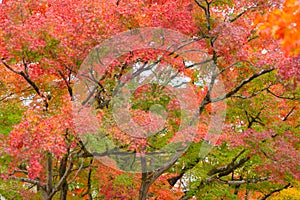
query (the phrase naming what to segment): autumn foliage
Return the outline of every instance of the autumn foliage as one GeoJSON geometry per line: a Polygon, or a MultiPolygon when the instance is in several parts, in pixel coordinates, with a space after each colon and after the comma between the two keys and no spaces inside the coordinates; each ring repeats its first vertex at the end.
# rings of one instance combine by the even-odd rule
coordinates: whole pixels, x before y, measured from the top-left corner
{"type": "Polygon", "coordinates": [[[256,0],[120,0],[112,1],[90,0],[3,0],[0,4],[0,145],[1,160],[0,175],[0,194],[7,198],[32,199],[164,199],[265,199],[271,197],[277,200],[299,195],[300,167],[299,109],[300,91],[299,85],[300,69],[300,3],[296,0],[276,0],[272,1],[256,0]],[[127,51],[125,47],[133,46],[134,50],[127,51]]]}

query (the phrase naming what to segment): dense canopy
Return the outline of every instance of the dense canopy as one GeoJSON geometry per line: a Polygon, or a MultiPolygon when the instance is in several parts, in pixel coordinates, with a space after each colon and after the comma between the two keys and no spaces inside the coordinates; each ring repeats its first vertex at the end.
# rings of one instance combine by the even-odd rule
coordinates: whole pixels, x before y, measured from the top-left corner
{"type": "Polygon", "coordinates": [[[141,199],[286,199],[300,196],[300,112],[299,108],[300,94],[300,3],[296,0],[133,0],[63,0],[2,0],[0,4],[0,155],[0,194],[7,199],[141,199]]]}

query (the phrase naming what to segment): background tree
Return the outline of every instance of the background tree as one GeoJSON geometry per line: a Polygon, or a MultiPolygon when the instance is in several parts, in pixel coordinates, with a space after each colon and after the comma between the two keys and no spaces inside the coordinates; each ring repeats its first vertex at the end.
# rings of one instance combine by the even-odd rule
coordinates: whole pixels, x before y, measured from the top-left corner
{"type": "MultiPolygon", "coordinates": [[[[103,197],[107,199],[119,198],[130,199],[162,198],[185,199],[194,198],[227,199],[255,197],[265,199],[281,190],[297,185],[299,178],[299,50],[298,25],[299,3],[295,1],[263,1],[257,0],[247,1],[191,0],[181,1],[107,1],[57,1],[5,0],[0,5],[0,54],[2,59],[0,84],[1,116],[1,148],[3,164],[1,168],[1,175],[4,180],[17,180],[28,184],[24,185],[9,181],[7,184],[17,184],[18,191],[10,191],[2,194],[11,197],[17,192],[47,199],[57,198],[66,199],[103,197]],[[140,124],[150,119],[148,109],[155,103],[169,108],[169,124],[165,124],[165,137],[143,140],[131,140],[110,121],[112,93],[124,76],[135,64],[164,63],[170,66],[180,75],[189,77],[199,100],[197,105],[199,124],[193,131],[196,137],[183,155],[176,157],[158,170],[140,174],[130,174],[113,170],[94,160],[112,152],[96,155],[88,151],[77,132],[76,122],[72,115],[72,104],[76,99],[74,95],[75,78],[84,59],[93,48],[108,38],[121,32],[146,27],[159,27],[168,28],[190,36],[201,49],[209,55],[204,65],[192,63],[194,56],[200,56],[198,52],[189,57],[183,57],[177,52],[166,52],[144,49],[123,55],[110,65],[101,80],[96,79],[97,87],[92,96],[95,103],[90,108],[96,111],[98,118],[83,118],[88,125],[98,119],[109,137],[114,138],[117,145],[129,152],[135,151],[143,155],[143,147],[150,152],[178,136],[178,123],[181,116],[177,114],[176,98],[167,98],[162,94],[153,100],[153,93],[166,90],[151,84],[152,91],[146,87],[136,92],[131,113],[140,124]],[[218,140],[208,137],[209,119],[221,101],[227,103],[227,112],[223,130],[218,140]],[[212,93],[217,84],[218,80],[222,81],[227,89],[222,95],[212,93]],[[201,77],[204,66],[208,66],[206,77],[201,77]],[[207,81],[202,85],[196,84],[201,78],[207,81]],[[211,151],[207,154],[202,151],[206,149],[211,151]],[[284,17],[278,18],[280,12],[284,17]],[[164,57],[158,59],[162,52],[164,57]]],[[[92,132],[91,127],[82,126],[81,131],[92,132]]],[[[1,182],[2,187],[9,187],[5,182],[1,182]]]]}

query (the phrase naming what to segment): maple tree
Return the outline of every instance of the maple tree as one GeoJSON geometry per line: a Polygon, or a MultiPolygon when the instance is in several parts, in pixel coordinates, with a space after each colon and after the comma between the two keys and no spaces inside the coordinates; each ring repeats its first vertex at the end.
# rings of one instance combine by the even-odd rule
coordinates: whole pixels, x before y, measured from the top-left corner
{"type": "Polygon", "coordinates": [[[2,162],[0,191],[9,198],[19,193],[25,198],[62,199],[92,199],[97,197],[107,199],[188,199],[192,198],[227,199],[241,199],[250,197],[265,199],[281,191],[298,192],[287,188],[297,185],[300,176],[299,133],[299,76],[299,2],[294,0],[281,1],[245,0],[183,0],[152,1],[136,0],[100,1],[74,0],[60,1],[4,0],[0,5],[0,51],[1,61],[0,120],[2,162]],[[143,72],[147,72],[151,80],[140,85],[143,72]],[[1,191],[10,184],[15,184],[18,191],[1,191]]]}
{"type": "Polygon", "coordinates": [[[258,21],[260,20],[263,22],[260,28],[262,30],[262,34],[270,34],[274,37],[279,40],[285,50],[290,53],[297,55],[299,52],[299,15],[299,7],[300,5],[298,1],[292,0],[285,1],[282,9],[277,8],[263,17],[257,19],[258,21]]]}

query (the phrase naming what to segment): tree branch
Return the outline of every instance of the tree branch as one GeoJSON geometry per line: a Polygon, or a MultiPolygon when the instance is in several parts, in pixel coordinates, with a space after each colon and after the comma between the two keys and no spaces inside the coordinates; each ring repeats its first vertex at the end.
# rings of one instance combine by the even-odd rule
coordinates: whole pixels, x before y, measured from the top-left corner
{"type": "Polygon", "coordinates": [[[47,190],[50,194],[53,188],[53,168],[52,164],[53,166],[52,155],[49,153],[48,152],[47,159],[47,190]]]}
{"type": "Polygon", "coordinates": [[[220,183],[224,184],[233,185],[238,185],[252,183],[256,183],[265,181],[269,180],[270,177],[265,177],[261,178],[255,178],[251,179],[237,180],[224,180],[217,178],[215,180],[220,183]]]}
{"type": "Polygon", "coordinates": [[[51,194],[48,196],[53,197],[54,194],[58,191],[59,191],[59,190],[66,179],[70,173],[73,166],[73,162],[71,161],[67,169],[64,174],[60,179],[58,183],[56,184],[51,193],[51,194]]]}
{"type": "Polygon", "coordinates": [[[91,183],[92,167],[91,167],[93,163],[94,158],[93,160],[93,157],[90,161],[89,171],[88,176],[87,187],[87,191],[81,194],[81,197],[83,197],[88,194],[89,196],[89,200],[92,200],[92,196],[90,192],[91,188],[91,183]]]}
{"type": "Polygon", "coordinates": [[[282,188],[274,190],[264,196],[261,200],[265,200],[272,195],[277,192],[279,192],[283,190],[291,187],[291,184],[289,183],[282,188]]]}
{"type": "Polygon", "coordinates": [[[206,7],[203,5],[197,0],[195,0],[196,4],[205,11],[206,14],[206,7]]]}
{"type": "Polygon", "coordinates": [[[246,79],[241,82],[240,83],[238,86],[229,92],[228,93],[216,98],[211,99],[211,102],[216,102],[221,101],[232,96],[236,93],[245,85],[255,79],[265,74],[272,72],[275,69],[273,68],[269,68],[271,69],[262,70],[261,72],[253,74],[253,75],[246,79]]]}
{"type": "Polygon", "coordinates": [[[267,87],[262,89],[258,91],[253,93],[249,96],[238,95],[234,95],[231,97],[235,98],[248,99],[249,99],[254,97],[258,95],[269,88],[270,86],[267,87]]]}
{"type": "Polygon", "coordinates": [[[237,16],[229,20],[230,23],[231,21],[231,23],[235,21],[246,13],[250,10],[258,8],[258,6],[256,5],[252,6],[251,6],[247,8],[238,14],[237,15],[237,16]]]}
{"type": "Polygon", "coordinates": [[[83,168],[83,163],[84,165],[83,159],[82,157],[80,166],[73,177],[70,181],[67,181],[70,183],[74,181],[78,175],[79,173],[83,168]]]}
{"type": "Polygon", "coordinates": [[[45,191],[45,186],[40,183],[40,182],[36,180],[32,180],[28,178],[24,178],[20,177],[10,176],[10,179],[19,181],[28,183],[36,185],[41,188],[41,189],[45,191]]]}
{"type": "Polygon", "coordinates": [[[15,70],[6,63],[4,58],[1,59],[2,63],[2,65],[3,63],[5,67],[11,71],[17,74],[21,75],[21,72],[15,70]]]}
{"type": "Polygon", "coordinates": [[[246,157],[241,159],[237,162],[236,163],[237,158],[241,156],[245,151],[245,149],[238,154],[234,157],[230,163],[222,167],[215,168],[211,170],[206,174],[210,176],[217,174],[218,174],[218,178],[219,177],[225,176],[231,173],[236,169],[240,167],[246,162],[250,159],[250,157],[246,157]]]}
{"type": "Polygon", "coordinates": [[[11,176],[17,173],[22,173],[26,175],[28,174],[28,171],[26,170],[13,170],[11,174],[9,175],[11,176]]]}
{"type": "Polygon", "coordinates": [[[218,75],[222,74],[222,73],[228,69],[229,69],[234,66],[240,63],[246,63],[250,65],[250,66],[254,66],[255,65],[251,62],[247,60],[243,60],[235,62],[234,63],[226,67],[221,70],[220,71],[218,75]]]}
{"type": "Polygon", "coordinates": [[[12,92],[10,93],[4,97],[3,96],[0,100],[0,102],[5,100],[10,97],[14,95],[14,93],[12,92]]]}
{"type": "MultiPolygon", "coordinates": [[[[73,92],[72,88],[70,84],[70,80],[67,80],[63,73],[59,70],[58,71],[59,75],[61,76],[65,83],[69,94],[72,100],[73,100],[73,92]]],[[[71,74],[71,71],[70,72],[71,74]]]]}
{"type": "Polygon", "coordinates": [[[195,63],[194,63],[190,65],[185,66],[185,68],[191,68],[195,66],[202,65],[213,61],[213,59],[208,59],[203,61],[195,63]]]}
{"type": "Polygon", "coordinates": [[[297,106],[293,106],[293,107],[289,112],[284,118],[282,121],[286,121],[288,118],[293,112],[296,107],[297,106]]]}
{"type": "Polygon", "coordinates": [[[15,70],[11,67],[4,61],[6,60],[2,58],[2,62],[6,68],[15,73],[21,76],[26,80],[29,85],[33,87],[33,88],[39,96],[43,97],[44,104],[45,108],[46,111],[48,107],[48,103],[47,100],[48,98],[42,94],[41,93],[38,86],[31,80],[28,74],[27,69],[27,64],[24,59],[23,57],[23,63],[25,68],[25,72],[21,71],[17,71],[15,70]]]}
{"type": "Polygon", "coordinates": [[[196,4],[201,8],[202,8],[205,13],[207,26],[208,31],[212,30],[211,29],[210,20],[210,3],[207,1],[206,0],[207,7],[206,7],[197,0],[195,0],[196,4]]]}
{"type": "Polygon", "coordinates": [[[269,89],[267,89],[267,92],[274,96],[278,98],[292,100],[300,100],[300,98],[292,97],[285,97],[277,95],[274,93],[269,89]]]}
{"type": "Polygon", "coordinates": [[[253,124],[254,123],[256,122],[262,125],[263,127],[264,125],[262,121],[259,116],[260,116],[260,115],[264,108],[262,107],[260,110],[254,117],[245,110],[246,117],[248,122],[248,124],[247,128],[251,128],[253,124]]]}

